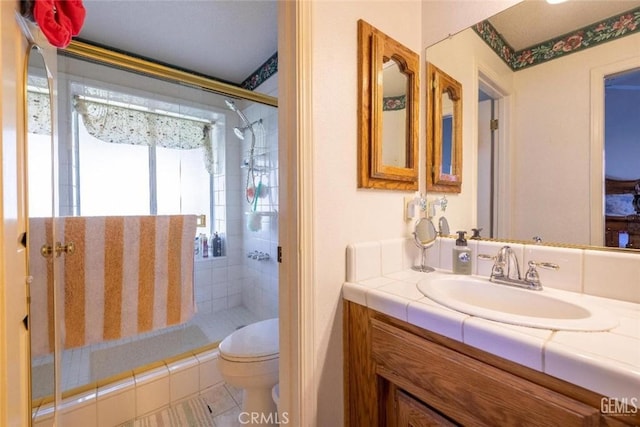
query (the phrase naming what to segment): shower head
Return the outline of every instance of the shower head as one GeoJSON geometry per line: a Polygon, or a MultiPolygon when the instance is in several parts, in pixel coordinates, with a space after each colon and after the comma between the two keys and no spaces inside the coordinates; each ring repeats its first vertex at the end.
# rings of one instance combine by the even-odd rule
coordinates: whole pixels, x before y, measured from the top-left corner
{"type": "Polygon", "coordinates": [[[247,128],[247,127],[240,128],[238,127],[234,127],[234,132],[237,137],[241,140],[243,140],[245,139],[244,134],[244,130],[248,129],[247,128]]]}
{"type": "MultiPolygon", "coordinates": [[[[236,113],[240,118],[244,126],[241,128],[238,127],[234,128],[234,132],[239,139],[244,140],[244,136],[243,133],[246,129],[251,128],[252,124],[249,121],[245,115],[241,110],[237,108],[234,101],[229,99],[225,99],[225,102],[228,108],[236,113]]],[[[253,134],[253,130],[251,129],[251,130],[253,134]]]]}
{"type": "Polygon", "coordinates": [[[253,128],[254,125],[258,123],[262,123],[262,118],[251,123],[247,123],[245,126],[241,127],[234,127],[234,132],[237,137],[241,140],[245,140],[244,133],[246,130],[250,130],[252,134],[256,135],[255,134],[253,128]]]}
{"type": "Polygon", "coordinates": [[[233,100],[225,99],[225,104],[226,102],[227,107],[233,111],[238,111],[238,110],[233,100]]]}

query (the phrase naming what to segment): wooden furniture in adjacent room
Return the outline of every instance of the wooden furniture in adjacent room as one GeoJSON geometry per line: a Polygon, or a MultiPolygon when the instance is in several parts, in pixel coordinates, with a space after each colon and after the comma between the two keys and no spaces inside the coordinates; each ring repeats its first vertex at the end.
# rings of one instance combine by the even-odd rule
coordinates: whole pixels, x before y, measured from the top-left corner
{"type": "Polygon", "coordinates": [[[605,246],[612,247],[623,247],[640,249],[640,206],[637,206],[640,200],[640,180],[618,180],[607,178],[605,181],[605,197],[616,197],[616,195],[626,195],[626,199],[631,203],[626,212],[621,213],[611,210],[609,201],[607,201],[607,208],[605,214],[605,246]],[[626,245],[621,243],[621,234],[624,235],[627,241],[626,245]],[[637,200],[635,207],[633,200],[637,200]]]}

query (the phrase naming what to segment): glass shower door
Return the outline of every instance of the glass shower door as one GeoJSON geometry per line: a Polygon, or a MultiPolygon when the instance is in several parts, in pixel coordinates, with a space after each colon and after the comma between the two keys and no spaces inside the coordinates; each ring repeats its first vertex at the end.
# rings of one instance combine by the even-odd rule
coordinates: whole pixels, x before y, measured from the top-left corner
{"type": "Polygon", "coordinates": [[[59,370],[57,353],[56,312],[56,271],[57,257],[54,220],[55,212],[55,162],[56,141],[53,133],[54,124],[52,102],[52,79],[41,49],[34,44],[30,50],[27,64],[25,97],[26,103],[26,184],[28,223],[27,229],[28,241],[27,245],[29,284],[29,318],[30,354],[31,361],[30,384],[32,413],[32,421],[38,415],[40,419],[52,420],[57,425],[56,409],[61,398],[57,379],[59,370]]]}

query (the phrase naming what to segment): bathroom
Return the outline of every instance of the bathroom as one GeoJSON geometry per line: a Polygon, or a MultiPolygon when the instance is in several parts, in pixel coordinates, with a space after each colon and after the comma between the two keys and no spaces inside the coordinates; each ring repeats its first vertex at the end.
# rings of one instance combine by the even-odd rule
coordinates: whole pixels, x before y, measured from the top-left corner
{"type": "MultiPolygon", "coordinates": [[[[414,230],[412,237],[357,240],[347,246],[347,277],[343,286],[346,421],[350,425],[605,425],[611,422],[638,425],[640,346],[638,251],[632,240],[638,230],[640,177],[635,156],[637,138],[624,130],[638,128],[625,117],[628,108],[636,118],[640,113],[635,75],[638,69],[638,3],[605,3],[617,9],[586,25],[551,37],[517,39],[522,27],[540,28],[547,23],[580,4],[551,5],[544,2],[523,2],[426,48],[426,192],[404,197],[406,224],[414,230]],[[483,115],[481,91],[490,92],[497,102],[495,116],[483,115]],[[618,234],[630,236],[624,243],[609,244],[613,219],[625,223],[618,234]],[[493,130],[487,157],[480,152],[482,128],[493,130]],[[480,190],[481,171],[492,165],[488,190],[480,190]],[[478,225],[481,210],[489,206],[489,221],[478,225]],[[626,155],[615,157],[611,149],[617,143],[626,155]],[[616,99],[635,100],[616,110],[616,99]],[[447,231],[438,234],[436,223],[447,231]]],[[[406,100],[416,96],[410,82],[418,72],[413,53],[404,49],[387,33],[361,20],[358,24],[359,88],[360,129],[377,129],[387,125],[388,115],[375,113],[380,102],[386,107],[387,96],[397,97],[387,67],[369,67],[390,57],[402,65],[407,79],[406,100]]],[[[411,178],[422,179],[409,160],[399,165],[359,161],[359,188],[411,189],[411,178]]],[[[395,148],[396,141],[360,132],[358,153],[378,153],[395,148]]],[[[406,151],[412,150],[412,110],[407,100],[406,151]]]]}
{"type": "MultiPolygon", "coordinates": [[[[400,9],[395,2],[374,2],[363,11],[362,5],[353,3],[317,2],[312,6],[303,4],[298,24],[305,28],[313,28],[313,33],[286,33],[280,51],[292,52],[284,59],[281,55],[280,73],[289,76],[280,86],[279,112],[290,118],[296,117],[297,125],[281,125],[279,130],[281,141],[298,141],[295,150],[281,143],[281,149],[287,150],[290,168],[297,164],[294,152],[300,153],[297,182],[281,181],[290,194],[298,194],[300,208],[294,202],[287,206],[281,193],[280,213],[294,219],[300,209],[300,224],[292,227],[280,242],[283,247],[283,264],[288,274],[280,280],[291,293],[281,296],[281,307],[291,307],[290,313],[280,313],[286,324],[300,325],[300,332],[293,328],[285,335],[290,352],[286,366],[292,401],[297,400],[307,419],[318,425],[343,425],[343,408],[342,377],[341,289],[346,270],[344,251],[349,243],[409,236],[410,230],[404,219],[404,196],[409,194],[356,190],[355,111],[356,76],[355,23],[361,17],[375,24],[417,52],[455,32],[467,27],[515,2],[504,1],[476,6],[452,3],[441,7],[434,2],[407,2],[400,9]],[[309,57],[293,58],[297,45],[305,52],[313,52],[313,63],[309,57]],[[288,264],[296,255],[302,257],[300,270],[288,264]],[[306,64],[303,75],[295,66],[296,61],[306,64]],[[305,239],[299,242],[296,227],[300,227],[305,239]],[[335,77],[335,68],[342,70],[340,80],[335,77]],[[313,86],[313,99],[308,88],[303,82],[313,86]]],[[[22,70],[21,62],[13,59],[24,51],[9,2],[3,2],[2,24],[4,41],[7,36],[10,59],[3,57],[2,64],[13,64],[16,70],[22,70]]],[[[6,333],[9,352],[6,366],[23,366],[24,355],[15,350],[20,348],[20,331],[16,328],[6,333]]],[[[16,324],[24,318],[22,299],[6,286],[5,293],[13,308],[8,312],[6,325],[16,324]]],[[[3,86],[3,105],[12,105],[17,97],[16,91],[3,86]]],[[[6,375],[6,390],[18,390],[23,383],[13,375],[6,375]]],[[[21,404],[12,396],[6,405],[10,413],[21,412],[21,404]]],[[[291,31],[297,25],[281,16],[282,31],[291,31]]],[[[449,213],[462,212],[465,205],[456,207],[450,196],[449,213]]],[[[20,81],[15,72],[3,70],[3,76],[20,81]]],[[[12,269],[7,272],[19,281],[22,274],[12,269]]],[[[18,255],[15,261],[7,255],[8,265],[20,265],[18,255]]],[[[3,128],[11,125],[11,117],[4,116],[3,128]]],[[[10,152],[4,152],[3,158],[10,164],[10,152]]],[[[15,226],[4,224],[4,230],[9,233],[15,226]]],[[[19,120],[14,118],[14,129],[18,129],[19,120]]],[[[8,254],[14,240],[6,245],[8,254]]],[[[5,166],[4,171],[8,175],[12,170],[5,166]]],[[[5,144],[12,137],[5,135],[5,144]]],[[[474,226],[471,221],[463,227],[474,226]]],[[[421,131],[424,138],[424,124],[421,131]]]]}
{"type": "Polygon", "coordinates": [[[33,48],[29,57],[27,96],[28,122],[27,148],[29,200],[29,242],[30,250],[30,316],[32,371],[31,391],[34,425],[77,424],[92,418],[100,425],[118,425],[197,395],[207,395],[214,417],[230,417],[226,412],[238,410],[243,399],[237,390],[225,387],[219,372],[217,343],[241,328],[278,317],[278,162],[277,53],[245,79],[244,90],[219,86],[152,78],[145,66],[128,58],[117,64],[94,60],[109,56],[99,48],[83,56],[70,48],[43,63],[42,51],[33,48]],[[45,68],[54,73],[57,103],[50,107],[45,68]],[[155,279],[146,280],[145,264],[154,265],[155,279]],[[62,243],[52,251],[48,242],[53,232],[62,243]],[[51,128],[56,128],[58,140],[51,150],[51,128]],[[162,285],[173,296],[164,303],[162,285]],[[114,293],[109,289],[120,280],[122,290],[114,293]],[[51,228],[52,205],[57,218],[51,228]],[[153,385],[145,387],[136,386],[141,380],[153,385]],[[45,286],[55,280],[59,288],[45,286]],[[169,260],[165,274],[163,258],[169,260]],[[63,303],[55,303],[58,292],[63,303]]]}

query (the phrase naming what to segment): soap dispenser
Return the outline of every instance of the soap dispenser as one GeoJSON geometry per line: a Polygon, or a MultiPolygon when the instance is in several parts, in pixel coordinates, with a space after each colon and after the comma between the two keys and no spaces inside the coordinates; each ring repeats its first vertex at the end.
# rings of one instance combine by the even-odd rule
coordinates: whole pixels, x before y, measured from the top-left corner
{"type": "Polygon", "coordinates": [[[472,271],[472,262],[471,249],[467,245],[467,241],[465,238],[466,231],[457,231],[458,236],[455,247],[453,249],[453,274],[459,274],[470,275],[472,271]]]}

